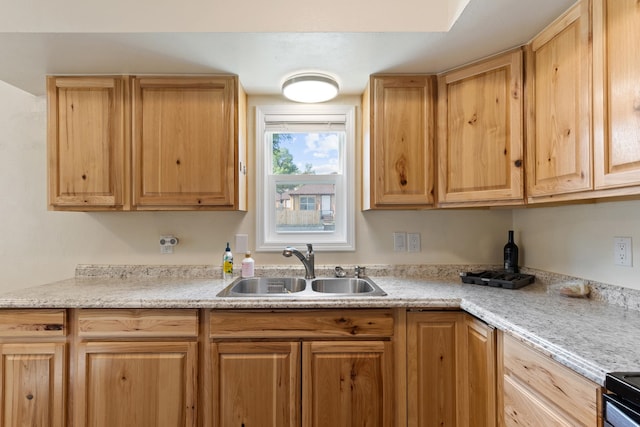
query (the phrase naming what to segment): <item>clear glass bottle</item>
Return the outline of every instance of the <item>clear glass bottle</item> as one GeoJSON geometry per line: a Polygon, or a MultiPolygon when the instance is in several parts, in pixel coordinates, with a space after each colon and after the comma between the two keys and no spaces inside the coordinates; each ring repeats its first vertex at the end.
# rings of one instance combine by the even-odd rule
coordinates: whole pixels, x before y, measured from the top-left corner
{"type": "Polygon", "coordinates": [[[504,248],[504,270],[511,273],[519,273],[518,262],[518,247],[514,241],[514,231],[509,229],[508,236],[508,241],[504,248]]]}

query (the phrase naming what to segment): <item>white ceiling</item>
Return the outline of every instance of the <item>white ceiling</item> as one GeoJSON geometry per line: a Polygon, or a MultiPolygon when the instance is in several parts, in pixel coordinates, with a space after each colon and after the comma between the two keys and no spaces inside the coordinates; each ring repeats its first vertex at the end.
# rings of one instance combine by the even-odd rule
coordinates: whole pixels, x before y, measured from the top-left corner
{"type": "MultiPolygon", "coordinates": [[[[265,32],[230,31],[230,28],[246,30],[242,25],[219,24],[215,31],[205,25],[193,25],[200,32],[187,32],[184,18],[174,25],[163,25],[163,31],[157,31],[159,11],[151,20],[148,15],[136,15],[139,22],[134,31],[134,22],[125,21],[106,26],[104,16],[93,13],[94,27],[90,19],[59,21],[43,25],[43,16],[30,14],[26,8],[17,8],[12,4],[59,3],[48,0],[33,0],[24,3],[11,0],[0,0],[1,11],[11,10],[0,18],[0,79],[33,94],[44,94],[46,74],[167,74],[232,73],[238,75],[247,92],[252,95],[270,95],[280,93],[281,84],[288,75],[302,71],[321,71],[336,77],[344,94],[362,94],[369,75],[375,73],[436,73],[525,43],[573,4],[574,0],[470,0],[449,32],[403,32],[398,26],[401,20],[387,26],[380,19],[392,8],[398,8],[408,16],[414,9],[400,6],[397,2],[422,3],[428,0],[396,0],[383,8],[379,0],[366,0],[371,6],[354,18],[345,17],[344,22],[351,20],[355,29],[347,31],[331,31],[331,26],[318,21],[307,25],[324,31],[293,31],[300,23],[286,24],[293,16],[277,10],[276,18],[264,20],[272,24],[259,28],[265,32]],[[371,26],[379,31],[355,31],[363,25],[357,23],[368,19],[366,15],[371,15],[371,26]],[[100,32],[87,31],[87,27],[94,28],[100,32]],[[280,27],[291,31],[279,32],[280,27]],[[150,32],[143,32],[148,28],[155,28],[150,32]],[[73,26],[76,20],[82,25],[73,26]]],[[[464,6],[464,0],[449,0],[447,19],[454,17],[464,6]]],[[[260,3],[277,5],[284,1],[295,1],[310,4],[308,0],[280,0],[260,3]]],[[[163,9],[165,18],[171,17],[171,10],[163,9]]],[[[184,5],[208,0],[188,0],[184,5]]],[[[201,11],[193,9],[193,17],[201,11]]],[[[152,0],[137,0],[143,4],[152,0]]],[[[257,0],[242,0],[248,4],[257,0]]]]}

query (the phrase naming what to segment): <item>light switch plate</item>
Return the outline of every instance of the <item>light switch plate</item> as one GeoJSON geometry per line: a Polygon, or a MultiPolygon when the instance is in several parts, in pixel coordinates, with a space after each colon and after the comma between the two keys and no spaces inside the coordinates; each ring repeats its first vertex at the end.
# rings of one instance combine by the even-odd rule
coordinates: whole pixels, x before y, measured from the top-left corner
{"type": "Polygon", "coordinates": [[[407,234],[404,232],[395,232],[393,233],[393,237],[394,251],[397,252],[406,252],[407,250],[407,234]]]}

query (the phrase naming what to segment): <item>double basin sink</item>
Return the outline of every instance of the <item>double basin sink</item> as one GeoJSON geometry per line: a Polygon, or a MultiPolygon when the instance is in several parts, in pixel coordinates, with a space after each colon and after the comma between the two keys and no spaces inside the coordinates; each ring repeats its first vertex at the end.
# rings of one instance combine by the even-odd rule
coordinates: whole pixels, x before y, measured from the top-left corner
{"type": "Polygon", "coordinates": [[[307,279],[288,277],[284,278],[266,277],[256,277],[254,278],[238,278],[216,296],[223,297],[285,297],[354,296],[386,296],[387,294],[368,277],[350,278],[323,278],[307,279]]]}

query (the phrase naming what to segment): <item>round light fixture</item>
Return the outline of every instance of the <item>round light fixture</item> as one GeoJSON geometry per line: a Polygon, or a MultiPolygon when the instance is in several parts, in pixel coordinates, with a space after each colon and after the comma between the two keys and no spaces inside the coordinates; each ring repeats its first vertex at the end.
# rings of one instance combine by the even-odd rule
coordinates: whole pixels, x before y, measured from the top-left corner
{"type": "Polygon", "coordinates": [[[284,96],[293,101],[305,103],[317,103],[327,101],[337,96],[339,89],[338,83],[332,77],[322,74],[305,73],[291,76],[283,83],[282,90],[284,96]]]}

